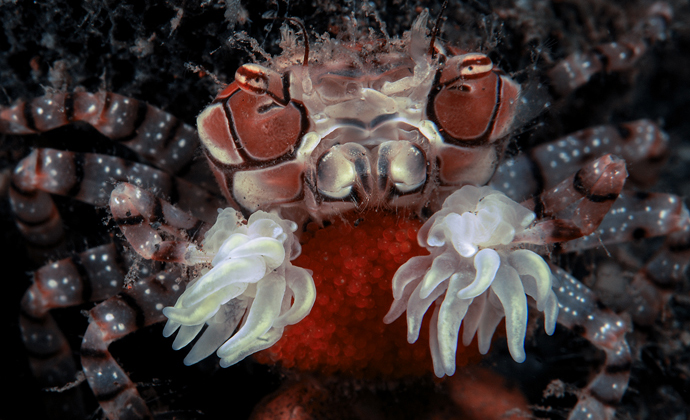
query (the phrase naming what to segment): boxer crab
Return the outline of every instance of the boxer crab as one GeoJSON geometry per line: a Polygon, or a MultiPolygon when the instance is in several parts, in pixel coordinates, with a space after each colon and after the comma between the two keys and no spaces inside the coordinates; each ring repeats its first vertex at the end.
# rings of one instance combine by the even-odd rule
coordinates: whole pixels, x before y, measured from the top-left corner
{"type": "MultiPolygon", "coordinates": [[[[522,362],[527,313],[525,293],[534,299],[538,311],[544,311],[546,331],[553,332],[556,321],[579,330],[606,354],[605,368],[588,384],[570,418],[580,418],[589,412],[610,418],[627,385],[631,358],[624,336],[630,326],[627,320],[595,306],[596,296],[563,270],[549,265],[533,251],[547,255],[556,243],[559,252],[579,251],[603,244],[672,233],[671,243],[682,241],[688,213],[676,196],[621,193],[627,173],[621,155],[628,164],[657,159],[664,151],[666,136],[649,120],[591,129],[545,145],[496,167],[511,130],[519,123],[520,85],[494,67],[486,55],[445,49],[427,37],[423,15],[406,38],[388,40],[386,55],[364,42],[347,47],[323,38],[311,56],[307,50],[287,52],[269,68],[253,64],[240,67],[234,80],[199,117],[199,129],[205,153],[228,202],[250,218],[245,227],[233,210],[223,214],[211,231],[216,208],[226,206],[211,194],[150,167],[110,157],[40,149],[22,161],[13,174],[11,194],[20,230],[40,243],[60,237],[60,221],[47,193],[65,195],[101,206],[109,202],[114,219],[135,251],[146,259],[212,267],[179,297],[179,268],[167,268],[94,308],[81,351],[84,372],[108,417],[144,416],[149,412],[134,385],[108,352],[108,344],[133,330],[164,319],[160,310],[168,305],[166,335],[180,328],[174,347],[184,347],[208,324],[186,362],[193,363],[220,348],[221,365],[230,365],[277,342],[286,326],[298,323],[311,309],[316,295],[310,273],[290,262],[300,252],[295,232],[308,221],[324,222],[351,211],[408,209],[425,222],[418,239],[431,255],[414,257],[401,266],[393,281],[394,302],[386,323],[407,311],[408,341],[415,341],[424,312],[434,303],[430,340],[434,372],[440,377],[453,374],[460,323],[464,321],[463,342],[468,345],[476,332],[483,353],[505,311],[509,350],[514,359],[522,362]],[[531,165],[551,174],[538,195],[513,181],[532,174],[531,165]],[[145,189],[164,197],[179,196],[176,203],[194,215],[185,214],[145,189]],[[225,270],[236,276],[229,282],[215,273],[225,270]],[[457,119],[458,114],[473,115],[473,124],[457,119]],[[351,67],[325,64],[331,61],[353,63],[351,67]],[[124,182],[113,189],[111,179],[124,182]]],[[[110,138],[122,140],[157,167],[173,173],[188,160],[195,146],[194,133],[169,115],[137,101],[109,93],[56,94],[3,110],[3,131],[18,134],[42,132],[73,121],[86,121],[110,138]]],[[[23,304],[24,340],[33,352],[65,356],[63,344],[49,341],[60,332],[50,322],[47,310],[118,294],[123,271],[115,265],[119,251],[110,244],[39,269],[23,304]]],[[[636,46],[606,44],[595,51],[607,59],[574,57],[560,68],[592,62],[618,70],[631,64],[622,58],[639,54],[636,46]]],[[[670,246],[650,262],[647,270],[675,258],[670,246]]],[[[579,84],[578,76],[559,75],[553,71],[555,81],[579,84]]],[[[654,311],[643,306],[635,312],[642,317],[654,311]]],[[[35,369],[51,372],[51,368],[36,362],[35,369]]],[[[660,280],[676,276],[677,267],[660,280]]]]}

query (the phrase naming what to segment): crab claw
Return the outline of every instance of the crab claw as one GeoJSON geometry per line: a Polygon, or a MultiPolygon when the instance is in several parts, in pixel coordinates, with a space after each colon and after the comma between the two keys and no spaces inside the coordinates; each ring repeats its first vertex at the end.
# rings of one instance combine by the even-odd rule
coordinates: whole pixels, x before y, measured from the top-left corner
{"type": "Polygon", "coordinates": [[[429,250],[431,255],[413,258],[398,269],[393,280],[394,301],[383,322],[390,323],[407,311],[408,341],[413,342],[417,340],[423,317],[431,305],[435,302],[430,331],[430,345],[435,374],[440,377],[453,374],[460,326],[464,322],[463,343],[467,346],[477,334],[480,353],[485,353],[489,350],[491,339],[500,321],[505,317],[508,347],[512,357],[518,362],[525,361],[524,342],[527,326],[527,294],[537,301],[537,309],[545,313],[545,330],[549,335],[554,332],[558,309],[557,300],[552,289],[552,274],[547,264],[539,255],[523,247],[516,239],[536,218],[533,212],[489,187],[465,186],[447,198],[442,208],[419,229],[418,242],[429,250]]]}
{"type": "Polygon", "coordinates": [[[173,307],[163,308],[163,314],[169,318],[163,332],[166,337],[179,330],[172,347],[176,350],[186,346],[201,332],[200,337],[184,361],[190,366],[217,351],[222,368],[233,365],[249,355],[274,345],[281,337],[285,326],[295,324],[308,315],[315,301],[316,291],[310,271],[291,265],[290,261],[300,255],[300,246],[294,234],[296,225],[275,215],[261,211],[255,212],[244,226],[239,215],[231,208],[221,212],[216,223],[207,234],[201,251],[192,246],[187,250],[188,263],[210,262],[211,266],[202,276],[192,281],[173,307]]]}

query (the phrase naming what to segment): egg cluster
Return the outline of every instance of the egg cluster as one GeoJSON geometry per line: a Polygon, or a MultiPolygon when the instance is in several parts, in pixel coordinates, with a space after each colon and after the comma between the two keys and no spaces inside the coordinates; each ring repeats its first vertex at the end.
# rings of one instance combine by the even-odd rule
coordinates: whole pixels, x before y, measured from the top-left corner
{"type": "MultiPolygon", "coordinates": [[[[312,271],[317,291],[316,301],[309,315],[298,324],[286,327],[282,339],[270,348],[254,355],[259,362],[310,371],[318,371],[326,375],[337,372],[360,376],[375,376],[398,377],[423,374],[431,371],[432,365],[428,342],[423,340],[411,345],[406,341],[406,325],[402,319],[389,325],[384,324],[383,319],[393,301],[391,281],[398,268],[412,257],[427,254],[426,250],[417,244],[417,233],[422,223],[418,220],[391,213],[370,211],[364,214],[353,215],[349,220],[338,219],[325,229],[310,225],[302,239],[302,254],[292,263],[312,271]]],[[[465,364],[468,359],[477,355],[476,350],[462,347],[458,351],[458,364],[465,364]]],[[[428,322],[422,326],[421,335],[428,338],[428,322]]]]}

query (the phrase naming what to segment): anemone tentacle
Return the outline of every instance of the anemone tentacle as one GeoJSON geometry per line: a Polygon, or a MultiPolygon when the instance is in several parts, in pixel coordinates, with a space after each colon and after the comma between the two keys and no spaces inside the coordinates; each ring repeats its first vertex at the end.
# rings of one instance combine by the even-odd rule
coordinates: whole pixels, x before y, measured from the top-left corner
{"type": "Polygon", "coordinates": [[[316,298],[316,289],[310,272],[289,262],[299,256],[301,249],[295,234],[296,224],[272,214],[261,211],[255,212],[244,225],[243,219],[234,209],[226,209],[220,212],[217,222],[208,232],[201,250],[192,245],[185,256],[189,265],[208,263],[212,267],[202,269],[202,276],[192,281],[173,307],[165,307],[162,312],[169,318],[163,332],[166,337],[179,330],[172,347],[177,350],[187,345],[201,332],[201,336],[185,359],[185,364],[192,365],[216,351],[223,367],[235,364],[247,356],[271,346],[281,338],[285,326],[295,324],[309,314],[316,298]]]}
{"type": "Polygon", "coordinates": [[[429,308],[434,304],[431,324],[430,345],[436,375],[441,377],[455,373],[455,359],[460,326],[464,323],[462,341],[465,346],[477,335],[480,353],[488,352],[491,339],[500,321],[505,317],[508,346],[512,357],[518,362],[525,361],[524,344],[527,322],[527,296],[534,297],[538,310],[545,313],[545,330],[549,335],[554,332],[558,311],[557,300],[552,289],[552,274],[544,259],[515,240],[516,235],[524,231],[535,219],[534,213],[490,187],[477,187],[468,185],[449,196],[441,208],[419,229],[418,242],[430,252],[430,256],[413,257],[397,271],[393,280],[394,301],[383,322],[390,323],[407,311],[408,339],[411,343],[417,340],[422,319],[429,308]]]}

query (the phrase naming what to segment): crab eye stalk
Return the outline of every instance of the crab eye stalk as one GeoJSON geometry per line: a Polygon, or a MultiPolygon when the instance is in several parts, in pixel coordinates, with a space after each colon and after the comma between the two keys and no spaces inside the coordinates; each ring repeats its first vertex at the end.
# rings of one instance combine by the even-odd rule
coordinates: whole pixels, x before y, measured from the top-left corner
{"type": "Polygon", "coordinates": [[[256,64],[245,64],[237,69],[235,76],[235,80],[240,89],[241,89],[245,92],[256,95],[264,95],[269,89],[270,78],[272,71],[256,64]]]}
{"type": "Polygon", "coordinates": [[[495,81],[495,77],[490,77],[497,75],[493,72],[494,67],[490,58],[483,54],[479,53],[469,53],[462,55],[456,56],[449,58],[441,70],[438,76],[438,85],[450,89],[457,89],[458,87],[468,83],[468,81],[473,79],[488,78],[487,81],[495,81]]]}
{"type": "Polygon", "coordinates": [[[466,146],[476,144],[492,143],[506,135],[511,127],[517,100],[520,90],[518,84],[495,70],[492,62],[485,54],[471,53],[450,58],[437,76],[437,84],[430,94],[427,110],[430,119],[434,121],[448,142],[466,146]]]}
{"type": "Polygon", "coordinates": [[[487,75],[493,70],[493,64],[489,58],[483,54],[473,53],[475,54],[468,54],[458,57],[462,59],[458,64],[458,69],[461,78],[468,79],[488,76],[487,75]]]}
{"type": "Polygon", "coordinates": [[[289,101],[289,96],[286,92],[281,74],[273,70],[257,64],[249,63],[238,68],[235,75],[235,81],[237,85],[243,92],[257,96],[266,95],[271,97],[278,103],[285,106],[289,101]]]}

